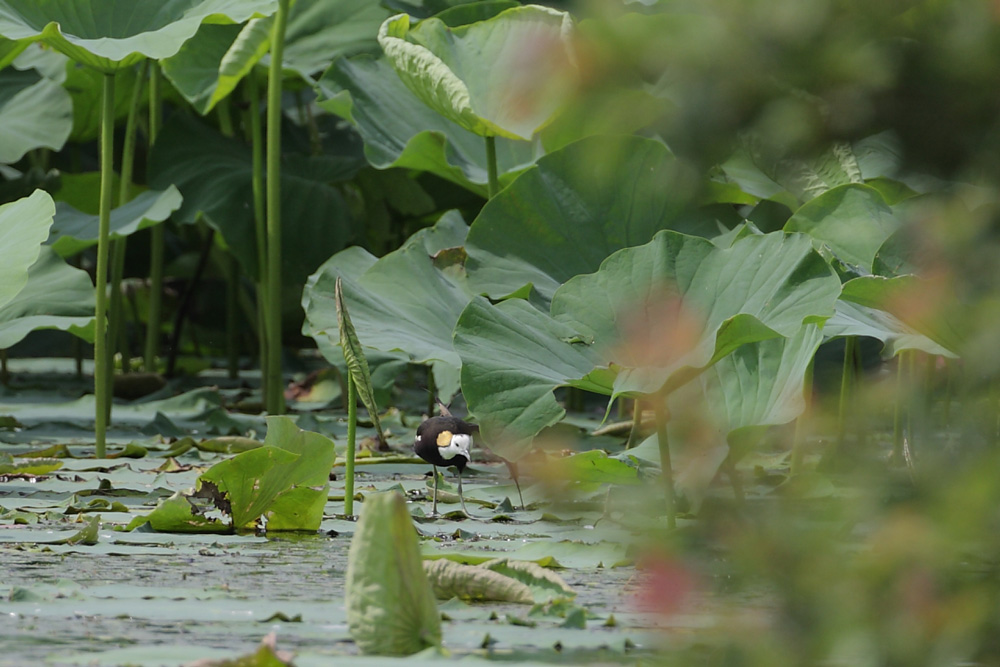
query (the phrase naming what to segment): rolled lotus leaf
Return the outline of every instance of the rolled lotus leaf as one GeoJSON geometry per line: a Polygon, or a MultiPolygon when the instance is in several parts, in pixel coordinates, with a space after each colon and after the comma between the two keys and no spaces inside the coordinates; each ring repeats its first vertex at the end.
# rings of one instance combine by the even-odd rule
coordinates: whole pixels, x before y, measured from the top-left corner
{"type": "Polygon", "coordinates": [[[436,18],[425,19],[412,27],[410,15],[400,14],[387,19],[380,28],[378,42],[403,82],[422,101],[437,112],[475,134],[528,140],[555,117],[575,90],[579,76],[571,41],[573,26],[569,13],[535,5],[526,5],[509,9],[489,19],[453,28],[436,18]]]}
{"type": "Polygon", "coordinates": [[[570,598],[576,596],[576,591],[561,577],[556,573],[534,562],[498,558],[478,564],[479,568],[492,571],[518,581],[531,589],[535,602],[542,602],[558,598],[570,598]]]}
{"type": "Polygon", "coordinates": [[[512,602],[526,604],[533,604],[535,600],[531,589],[523,583],[506,575],[481,567],[462,564],[446,559],[424,561],[424,569],[438,598],[443,599],[459,598],[463,600],[512,602]]]}
{"type": "Polygon", "coordinates": [[[423,569],[416,532],[402,496],[397,491],[367,495],[360,519],[349,550],[346,578],[346,603],[349,632],[361,651],[366,654],[399,656],[412,654],[441,643],[440,619],[434,593],[423,569]]]}

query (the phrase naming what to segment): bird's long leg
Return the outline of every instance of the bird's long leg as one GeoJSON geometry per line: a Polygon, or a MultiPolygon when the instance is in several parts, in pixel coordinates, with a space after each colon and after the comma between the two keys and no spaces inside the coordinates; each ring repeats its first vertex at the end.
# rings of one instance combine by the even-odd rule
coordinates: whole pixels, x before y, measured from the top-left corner
{"type": "Polygon", "coordinates": [[[471,517],[468,512],[465,505],[464,500],[462,488],[462,475],[461,470],[458,470],[458,493],[463,513],[468,517],[471,517]]]}
{"type": "Polygon", "coordinates": [[[436,466],[432,465],[433,474],[434,480],[433,503],[432,510],[432,515],[437,515],[438,486],[438,475],[436,466]]]}

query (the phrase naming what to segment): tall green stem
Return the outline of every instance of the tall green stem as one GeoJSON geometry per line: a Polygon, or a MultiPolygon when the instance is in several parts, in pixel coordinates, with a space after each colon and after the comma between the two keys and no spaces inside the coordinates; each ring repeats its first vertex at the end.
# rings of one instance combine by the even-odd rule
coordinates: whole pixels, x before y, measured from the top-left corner
{"type": "Polygon", "coordinates": [[[488,174],[488,195],[491,200],[499,191],[498,171],[496,153],[495,136],[485,136],[486,150],[486,155],[488,174]]]}
{"type": "MultiPolygon", "coordinates": [[[[226,339],[227,374],[230,379],[236,379],[239,375],[239,316],[238,309],[240,272],[238,262],[233,252],[226,252],[224,272],[226,279],[226,315],[225,319],[226,339]]],[[[216,108],[219,120],[220,130],[223,135],[230,138],[234,137],[234,128],[229,97],[224,97],[219,103],[216,108]]]]}
{"type": "Polygon", "coordinates": [[[348,410],[347,449],[346,455],[344,489],[344,513],[349,516],[353,515],[354,485],[354,472],[356,441],[357,407],[357,388],[353,377],[349,371],[347,374],[348,394],[347,400],[348,410]]]}
{"type": "MultiPolygon", "coordinates": [[[[150,289],[144,357],[144,367],[147,372],[156,372],[156,359],[160,343],[160,333],[162,318],[162,300],[164,267],[165,235],[164,223],[160,223],[151,228],[150,261],[150,289]]],[[[150,68],[149,91],[149,143],[150,149],[154,145],[161,125],[161,95],[159,66],[154,62],[150,68]]]]}
{"type": "Polygon", "coordinates": [[[840,391],[838,415],[838,437],[837,442],[838,452],[843,455],[846,439],[848,414],[853,393],[854,375],[857,338],[849,335],[845,340],[845,348],[842,372],[842,381],[840,391]]]}
{"type": "Polygon", "coordinates": [[[790,475],[796,475],[802,472],[805,454],[805,442],[812,410],[813,384],[815,357],[812,358],[807,366],[803,381],[803,390],[804,406],[803,411],[796,420],[793,445],[790,464],[790,475]]]}
{"type": "Polygon", "coordinates": [[[267,294],[266,325],[268,346],[267,361],[265,407],[269,414],[280,414],[284,411],[282,387],[281,350],[281,204],[280,172],[281,156],[282,71],[284,39],[290,4],[290,0],[280,0],[272,32],[269,76],[268,85],[266,178],[267,198],[267,294]]]}
{"type": "Polygon", "coordinates": [[[658,445],[660,456],[662,473],[664,478],[667,516],[667,524],[669,529],[676,529],[676,511],[675,492],[667,428],[669,414],[665,402],[667,397],[660,395],[655,397],[654,404],[658,445]]]}
{"type": "Polygon", "coordinates": [[[257,321],[262,390],[262,395],[266,397],[267,354],[267,305],[266,301],[267,269],[267,255],[264,180],[263,130],[260,115],[258,84],[252,72],[246,79],[246,86],[245,90],[248,104],[249,123],[247,123],[248,140],[252,147],[252,183],[258,274],[256,287],[257,295],[257,321]]]}
{"type": "Polygon", "coordinates": [[[107,274],[108,270],[110,214],[112,202],[114,107],[114,74],[104,74],[102,96],[100,146],[100,167],[101,179],[99,209],[99,224],[96,275],[95,342],[95,359],[94,364],[96,408],[95,426],[96,457],[103,458],[106,453],[106,438],[110,401],[108,376],[107,313],[107,274]]]}
{"type": "MultiPolygon", "coordinates": [[[[123,301],[121,286],[124,274],[127,241],[124,236],[113,241],[111,252],[111,280],[108,325],[108,362],[109,366],[108,381],[113,384],[113,357],[117,349],[122,352],[122,371],[129,371],[129,352],[123,343],[126,339],[123,332],[123,301]]],[[[148,61],[142,61],[131,98],[127,118],[121,159],[120,182],[117,205],[122,206],[128,202],[131,190],[135,151],[137,120],[144,80],[148,61]]]]}
{"type": "Polygon", "coordinates": [[[905,367],[904,352],[896,356],[896,384],[893,411],[893,436],[892,459],[896,464],[901,464],[903,460],[903,426],[905,381],[905,367]]]}

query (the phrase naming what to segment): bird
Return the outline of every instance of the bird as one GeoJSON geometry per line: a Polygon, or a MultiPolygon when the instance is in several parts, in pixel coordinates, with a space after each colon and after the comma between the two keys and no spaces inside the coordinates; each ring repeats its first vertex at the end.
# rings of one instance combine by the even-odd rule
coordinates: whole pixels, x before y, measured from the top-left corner
{"type": "Polygon", "coordinates": [[[478,426],[450,415],[431,417],[423,421],[417,429],[414,445],[415,454],[433,466],[434,480],[434,491],[432,513],[437,515],[438,484],[437,466],[453,466],[457,468],[458,486],[458,493],[463,512],[468,516],[462,491],[462,472],[471,459],[470,451],[473,440],[473,434],[478,430],[478,426]]]}

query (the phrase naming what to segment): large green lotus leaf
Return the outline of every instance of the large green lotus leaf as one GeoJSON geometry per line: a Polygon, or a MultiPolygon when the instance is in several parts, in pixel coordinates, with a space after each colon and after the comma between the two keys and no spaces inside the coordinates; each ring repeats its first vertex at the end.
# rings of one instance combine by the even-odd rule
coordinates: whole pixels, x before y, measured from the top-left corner
{"type": "Polygon", "coordinates": [[[623,367],[614,384],[615,394],[629,393],[648,394],[683,384],[692,375],[745,344],[776,337],[794,335],[805,322],[821,322],[832,315],[841,284],[831,267],[813,249],[808,235],[778,233],[742,236],[729,247],[718,247],[708,240],[663,230],[647,245],[624,249],[610,256],[596,273],[572,278],[556,292],[552,304],[552,316],[593,337],[596,352],[604,364],[623,367]]]}
{"type": "Polygon", "coordinates": [[[379,3],[368,0],[296,0],[291,10],[286,31],[286,40],[283,67],[297,72],[304,77],[310,77],[327,69],[335,58],[364,52],[378,53],[376,37],[380,25],[391,13],[379,3]]]}
{"type": "Polygon", "coordinates": [[[92,343],[95,300],[93,284],[87,272],[68,265],[48,247],[43,246],[37,261],[29,268],[27,284],[13,299],[0,308],[0,349],[7,349],[21,340],[30,332],[39,329],[53,329],[68,330],[92,343]]]}
{"type": "MultiPolygon", "coordinates": [[[[170,185],[165,191],[145,191],[124,205],[112,210],[110,224],[110,238],[114,239],[126,237],[140,230],[162,222],[181,206],[182,198],[178,189],[170,185]]],[[[56,207],[56,213],[48,243],[59,255],[66,257],[74,255],[87,248],[98,244],[98,216],[80,212],[68,204],[60,202],[56,207]]]]}
{"type": "Polygon", "coordinates": [[[29,196],[0,206],[0,307],[10,303],[25,286],[28,280],[28,270],[39,257],[41,245],[49,233],[55,211],[55,206],[50,196],[45,191],[37,190],[29,196]]]}
{"type": "Polygon", "coordinates": [[[425,103],[446,118],[480,136],[498,136],[528,140],[552,120],[573,92],[579,76],[571,44],[572,20],[568,13],[534,5],[527,5],[506,10],[488,20],[452,28],[437,18],[426,19],[411,28],[411,17],[403,14],[387,19],[378,32],[379,44],[407,87],[425,103]]]}
{"type": "Polygon", "coordinates": [[[911,330],[925,336],[955,355],[960,355],[965,337],[961,332],[959,323],[963,316],[963,307],[947,291],[947,285],[910,275],[891,278],[869,276],[853,279],[844,284],[842,297],[844,301],[891,314],[911,330]]]}
{"type": "Polygon", "coordinates": [[[825,335],[830,338],[848,336],[861,336],[874,338],[884,343],[883,354],[890,359],[905,350],[919,350],[935,355],[955,357],[954,353],[914,329],[889,312],[847,301],[839,300],[836,305],[836,312],[826,323],[823,330],[825,335]]]}
{"type": "Polygon", "coordinates": [[[635,137],[589,137],[539,159],[536,165],[489,201],[471,227],[466,245],[470,280],[475,289],[495,299],[507,296],[530,282],[546,302],[562,283],[574,276],[596,271],[604,259],[621,248],[643,244],[664,228],[677,228],[695,185],[685,170],[661,142],[635,137]]]}
{"type": "Polygon", "coordinates": [[[240,23],[256,15],[269,15],[277,9],[277,0],[0,0],[0,35],[13,40],[39,40],[81,63],[106,72],[138,63],[144,58],[162,59],[174,55],[184,42],[193,36],[202,22],[240,23]]]}
{"type": "Polygon", "coordinates": [[[351,636],[362,653],[373,655],[409,655],[441,643],[440,617],[433,590],[424,573],[417,534],[403,496],[394,491],[366,495],[360,519],[350,545],[345,583],[345,592],[348,624],[351,636]]]}
{"type": "MultiPolygon", "coordinates": [[[[671,417],[668,427],[672,463],[677,491],[682,494],[693,511],[697,511],[726,457],[736,462],[754,446],[769,426],[788,423],[801,414],[804,404],[804,378],[806,370],[824,336],[817,324],[806,324],[789,338],[776,338],[742,346],[701,374],[698,381],[689,383],[671,394],[668,400],[671,417]]],[[[618,455],[620,459],[641,458],[659,467],[660,460],[656,434],[639,445],[618,455]]]]}
{"type": "Polygon", "coordinates": [[[790,422],[799,416],[804,408],[804,379],[806,370],[823,338],[823,333],[817,324],[806,324],[789,337],[766,340],[742,346],[716,363],[700,377],[706,403],[718,417],[717,424],[728,436],[731,447],[738,445],[747,430],[790,422]]]}
{"type": "MultiPolygon", "coordinates": [[[[357,129],[363,139],[366,158],[376,168],[402,167],[430,172],[485,196],[488,177],[485,145],[482,138],[445,119],[421,102],[402,82],[385,58],[375,59],[368,55],[337,59],[317,84],[319,106],[350,121],[357,129]]],[[[501,183],[509,182],[515,174],[531,165],[535,157],[530,143],[499,138],[496,142],[498,169],[501,183]]]]}
{"type": "Polygon", "coordinates": [[[816,239],[818,245],[826,245],[839,260],[852,267],[856,267],[866,274],[871,274],[876,255],[887,239],[898,229],[900,222],[877,190],[866,185],[850,184],[834,188],[810,201],[797,210],[785,225],[785,231],[804,232],[816,239]]]}
{"type": "Polygon", "coordinates": [[[604,394],[611,394],[611,375],[591,372],[600,364],[600,358],[575,329],[557,321],[520,299],[511,299],[495,305],[478,296],[465,308],[455,327],[454,345],[462,359],[462,390],[470,411],[478,418],[483,437],[492,451],[513,461],[527,453],[535,433],[558,422],[566,412],[555,400],[552,389],[568,384],[604,394]]]}
{"type": "Polygon", "coordinates": [[[186,42],[175,55],[161,61],[160,65],[164,74],[179,92],[200,114],[205,115],[221,100],[227,97],[240,81],[268,51],[272,20],[268,19],[253,19],[244,25],[203,23],[194,37],[186,42]]]}
{"type": "Polygon", "coordinates": [[[838,186],[863,183],[870,180],[893,178],[897,173],[901,163],[899,142],[891,132],[883,132],[850,144],[844,143],[834,144],[826,151],[810,159],[768,155],[750,139],[720,168],[727,182],[736,185],[744,192],[759,199],[771,199],[783,203],[793,210],[801,203],[807,202],[838,186]]]}
{"type": "Polygon", "coordinates": [[[336,457],[333,442],[323,435],[301,430],[288,417],[269,417],[265,446],[242,453],[215,465],[199,477],[199,488],[214,497],[218,505],[228,506],[235,528],[244,529],[266,513],[268,520],[267,530],[317,530],[322,518],[322,507],[326,504],[329,474],[336,457]],[[281,497],[290,493],[294,495],[279,502],[281,497]]]}
{"type": "Polygon", "coordinates": [[[39,76],[35,71],[18,71],[12,68],[0,70],[0,127],[4,128],[0,136],[0,163],[15,163],[29,151],[38,148],[60,150],[69,136],[72,125],[72,106],[70,96],[59,83],[39,76]]]}
{"type": "Polygon", "coordinates": [[[367,347],[389,352],[397,350],[406,353],[412,362],[435,364],[435,380],[443,380],[445,384],[437,383],[441,396],[449,396],[457,389],[456,380],[445,380],[446,369],[452,369],[451,376],[456,376],[461,361],[452,344],[452,332],[461,312],[473,295],[464,286],[464,271],[459,263],[447,263],[449,258],[442,250],[461,246],[468,228],[457,212],[443,215],[435,227],[416,233],[399,249],[369,265],[370,255],[358,263],[358,251],[351,248],[331,257],[309,280],[302,296],[308,335],[335,343],[340,339],[334,295],[337,277],[342,279],[344,297],[359,339],[367,347]],[[356,270],[368,266],[361,274],[356,270]]]}
{"type": "MultiPolygon", "coordinates": [[[[250,147],[239,141],[227,138],[195,119],[177,114],[162,130],[152,152],[149,179],[152,187],[164,188],[175,184],[184,196],[183,204],[173,217],[180,222],[193,222],[202,214],[211,226],[219,231],[248,274],[257,277],[257,254],[252,211],[252,159],[250,147]]],[[[282,280],[289,284],[304,284],[308,276],[334,253],[343,248],[353,236],[352,217],[344,199],[331,182],[351,177],[335,157],[285,154],[282,172],[282,280]]]]}

